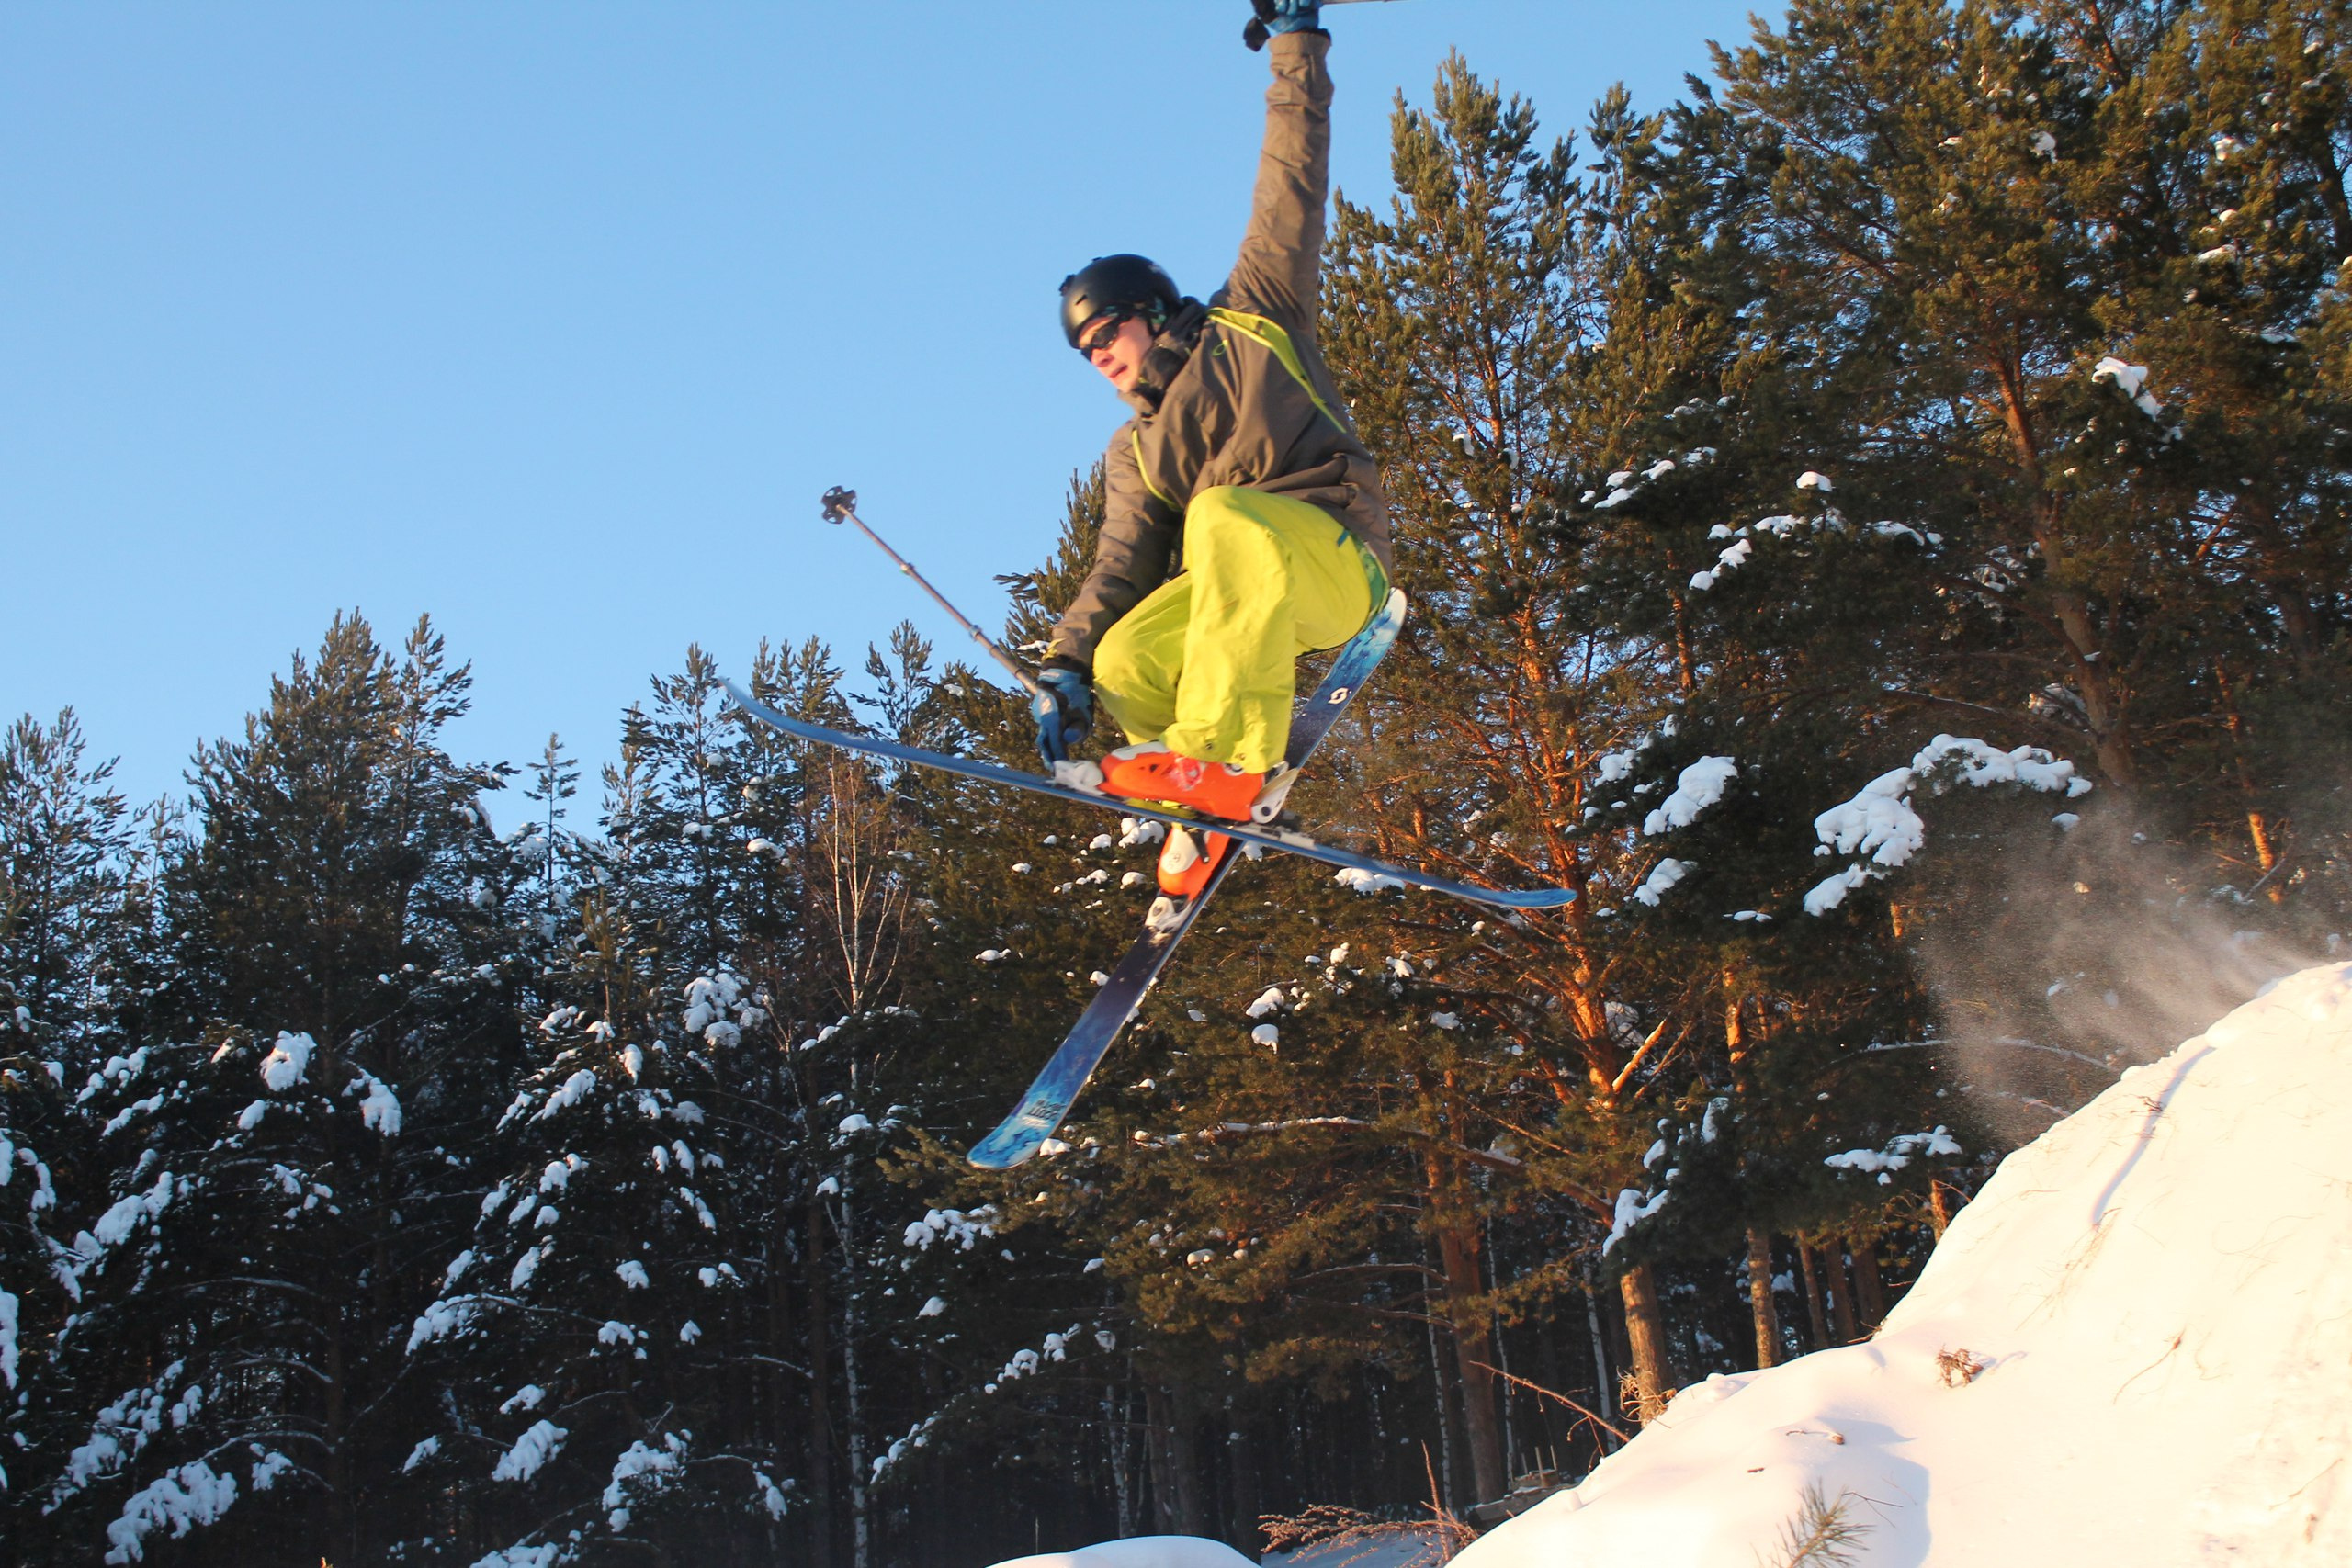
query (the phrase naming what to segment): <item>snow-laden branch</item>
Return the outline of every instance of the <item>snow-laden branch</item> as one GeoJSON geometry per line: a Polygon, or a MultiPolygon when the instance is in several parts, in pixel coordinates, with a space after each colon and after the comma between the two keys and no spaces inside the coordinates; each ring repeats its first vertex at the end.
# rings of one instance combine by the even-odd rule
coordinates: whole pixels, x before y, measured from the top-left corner
{"type": "Polygon", "coordinates": [[[2165,405],[2146,389],[2148,367],[2131,365],[2117,357],[2106,356],[2098,361],[2092,372],[2093,382],[2111,384],[2153,421],[2162,422],[2165,410],[2165,405]]]}
{"type": "Polygon", "coordinates": [[[907,1247],[928,1251],[935,1245],[944,1243],[965,1251],[971,1251],[978,1241],[994,1236],[1001,1213],[994,1204],[983,1204],[971,1211],[932,1208],[922,1220],[910,1223],[903,1233],[902,1241],[907,1247]]]}
{"type": "Polygon", "coordinates": [[[1657,907],[1664,894],[1683,880],[1695,866],[1693,863],[1665,857],[1657,862],[1642,884],[1635,887],[1630,896],[1635,901],[1651,908],[1657,907]]]}
{"type": "Polygon", "coordinates": [[[185,1537],[198,1526],[216,1523],[237,1500],[237,1483],[233,1473],[217,1472],[201,1460],[173,1469],[129,1496],[121,1515],[106,1527],[110,1548],[104,1560],[107,1564],[123,1564],[143,1559],[145,1537],[167,1527],[174,1538],[185,1537]]]}
{"type": "MultiPolygon", "coordinates": [[[[1317,1129],[1375,1130],[1380,1124],[1358,1118],[1333,1115],[1298,1118],[1262,1122],[1230,1122],[1193,1131],[1159,1135],[1137,1128],[1130,1136],[1138,1148],[1163,1149],[1191,1145],[1216,1145],[1249,1137],[1276,1135],[1289,1132],[1317,1129]]],[[[1451,1141],[1407,1132],[1404,1135],[1440,1147],[1467,1162],[1499,1170],[1517,1171],[1526,1168],[1523,1161],[1510,1156],[1473,1148],[1451,1141]]]]}
{"type": "MultiPolygon", "coordinates": [[[[1079,1337],[1081,1325],[1074,1325],[1061,1333],[1048,1333],[1037,1349],[1022,1348],[1002,1367],[993,1380],[983,1384],[976,1393],[980,1396],[995,1395],[1004,1384],[1033,1376],[1046,1365],[1066,1361],[1069,1344],[1079,1337]]],[[[958,1404],[974,1396],[967,1394],[924,1418],[872,1461],[870,1479],[877,1481],[908,1452],[927,1447],[932,1434],[958,1404]]],[[[1115,1344],[1106,1331],[1097,1331],[1097,1340],[1106,1351],[1115,1344]]]]}
{"type": "Polygon", "coordinates": [[[514,1443],[498,1461],[491,1477],[495,1481],[514,1482],[528,1480],[560,1452],[569,1436],[568,1430],[543,1418],[536,1421],[518,1437],[514,1443]]]}
{"type": "MultiPolygon", "coordinates": [[[[1719,524],[1709,529],[1709,539],[1726,541],[1714,564],[1693,574],[1687,585],[1691,592],[1708,592],[1717,586],[1724,576],[1745,565],[1752,557],[1757,540],[1766,536],[1783,541],[1799,533],[1825,531],[1841,536],[1852,533],[1855,527],[1835,506],[1825,505],[1817,515],[1775,514],[1738,527],[1719,524]]],[[[1861,525],[1866,534],[1886,539],[1908,539],[1925,550],[1939,547],[1943,541],[1939,534],[1897,521],[1883,519],[1861,525]]],[[[1815,470],[1805,470],[1795,481],[1797,490],[1826,498],[1834,489],[1828,477],[1815,470]]]]}
{"type": "MultiPolygon", "coordinates": [[[[56,1482],[43,1512],[53,1512],[80,1490],[129,1466],[163,1428],[166,1418],[166,1392],[185,1370],[185,1361],[174,1360],[151,1382],[130,1388],[98,1412],[88,1438],[70,1452],[63,1473],[56,1482]]],[[[175,1427],[184,1426],[202,1402],[199,1388],[192,1404],[187,1391],[169,1407],[175,1427]]]]}
{"type": "Polygon", "coordinates": [[[1253,1123],[1230,1122],[1206,1128],[1159,1136],[1139,1129],[1133,1134],[1133,1140],[1138,1147],[1165,1148],[1192,1144],[1216,1144],[1245,1136],[1277,1134],[1291,1131],[1317,1128],[1370,1129],[1374,1123],[1357,1118],[1343,1116],[1317,1116],[1253,1123]]]}
{"type": "MultiPolygon", "coordinates": [[[[178,1431],[196,1420],[208,1399],[203,1384],[191,1382],[166,1404],[167,1390],[178,1381],[186,1364],[175,1359],[151,1383],[132,1388],[102,1410],[88,1438],[69,1455],[65,1473],[57,1480],[43,1511],[51,1514],[82,1489],[130,1468],[147,1446],[167,1427],[178,1431]]],[[[127,1497],[121,1514],[106,1527],[110,1547],[104,1562],[115,1565],[143,1560],[147,1537],[166,1529],[175,1540],[220,1518],[238,1499],[236,1473],[225,1462],[217,1470],[218,1450],[168,1470],[127,1497]]],[[[288,1456],[253,1441],[244,1445],[254,1460],[247,1479],[252,1492],[268,1491],[281,1475],[297,1467],[288,1456]]]]}
{"type": "Polygon", "coordinates": [[[1928,1132],[1894,1136],[1881,1149],[1857,1149],[1831,1155],[1823,1159],[1825,1167],[1874,1175],[1880,1186],[1891,1184],[1892,1173],[1906,1168],[1916,1157],[1956,1157],[1965,1151],[1942,1124],[1928,1132]]]}
{"type": "Polygon", "coordinates": [[[359,1107],[364,1125],[390,1137],[400,1135],[402,1126],[402,1110],[396,1094],[390,1086],[361,1067],[352,1083],[345,1091],[346,1096],[366,1091],[359,1107]]]}
{"type": "Polygon", "coordinates": [[[317,1046],[310,1034],[280,1032],[274,1047],[261,1065],[260,1072],[266,1088],[273,1092],[282,1092],[305,1080],[310,1061],[317,1046]]]}
{"type": "MultiPolygon", "coordinates": [[[[1602,1247],[1604,1256],[1623,1239],[1635,1226],[1661,1211],[1667,1204],[1683,1168],[1670,1164],[1657,1179],[1654,1191],[1646,1192],[1629,1188],[1620,1191],[1612,1206],[1611,1227],[1602,1247]]],[[[1687,1149],[1691,1137],[1707,1145],[1716,1143],[1721,1134],[1721,1122],[1732,1111],[1729,1098],[1718,1096],[1709,1101],[1698,1125],[1671,1134],[1675,1145],[1670,1148],[1668,1135],[1661,1135],[1643,1156],[1644,1169],[1653,1169],[1671,1157],[1678,1148],[1687,1149]]]]}
{"type": "MultiPolygon", "coordinates": [[[[2149,419],[2162,428],[2166,445],[2185,439],[2185,429],[2179,422],[2168,418],[2168,408],[2147,389],[2148,367],[2130,364],[2110,355],[2098,360],[2091,372],[2094,382],[2111,384],[2149,419]]],[[[2200,264],[2211,265],[2234,260],[2239,253],[2232,243],[2199,253],[2197,258],[2200,264]]]]}
{"type": "Polygon", "coordinates": [[[610,1529],[616,1534],[626,1529],[632,1516],[631,1496],[642,1499],[657,1496],[674,1484],[685,1461],[687,1445],[677,1433],[663,1432],[662,1448],[657,1449],[637,1439],[616,1458],[601,1499],[610,1529]]]}
{"type": "Polygon", "coordinates": [[[1738,771],[1735,760],[1727,756],[1703,756],[1679,772],[1674,790],[1645,818],[1644,835],[1655,836],[1691,824],[1702,811],[1718,803],[1738,771]]]}
{"type": "Polygon", "coordinates": [[[2074,798],[2091,792],[2092,784],[2075,774],[2073,763],[2039,748],[2020,747],[2005,753],[1979,739],[1939,735],[1905,766],[1881,775],[1849,800],[1820,814],[1815,820],[1819,856],[1838,853],[1861,857],[1809,890],[1803,903],[1807,913],[1819,917],[1841,904],[1849,892],[1904,864],[1924,845],[1927,827],[1912,805],[1912,795],[1922,781],[1939,795],[1955,780],[1981,788],[2001,784],[2074,798]]]}
{"type": "Polygon", "coordinates": [[[150,1189],[127,1195],[109,1207],[89,1229],[78,1233],[73,1246],[73,1272],[76,1282],[102,1262],[107,1253],[129,1239],[142,1221],[154,1226],[174,1199],[185,1199],[196,1190],[197,1182],[164,1171],[150,1189]]]}
{"type": "Polygon", "coordinates": [[[1673,457],[1660,457],[1638,471],[1629,468],[1611,472],[1603,482],[1608,493],[1601,496],[1598,490],[1586,490],[1579,498],[1579,502],[1597,512],[1612,510],[1636,496],[1647,484],[1654,483],[1680,467],[1700,468],[1716,457],[1716,448],[1701,446],[1684,451],[1679,465],[1673,457]]]}

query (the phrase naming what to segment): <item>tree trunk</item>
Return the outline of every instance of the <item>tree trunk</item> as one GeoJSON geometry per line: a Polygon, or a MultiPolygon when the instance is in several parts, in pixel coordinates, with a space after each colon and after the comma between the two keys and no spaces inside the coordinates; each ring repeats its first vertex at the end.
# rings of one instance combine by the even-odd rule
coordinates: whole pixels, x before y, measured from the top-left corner
{"type": "Polygon", "coordinates": [[[326,1450],[328,1535],[336,1547],[356,1556],[359,1535],[359,1516],[350,1460],[346,1382],[347,1371],[339,1325],[330,1324],[325,1337],[326,1371],[324,1395],[326,1450]]]}
{"type": "Polygon", "coordinates": [[[1874,1334],[1884,1320],[1886,1309],[1883,1281],[1878,1268],[1874,1238],[1855,1241],[1851,1248],[1856,1303],[1861,1328],[1865,1335],[1874,1334]]]}
{"type": "Polygon", "coordinates": [[[1150,1466],[1157,1529],[1161,1533],[1210,1535],[1211,1522],[1199,1474],[1196,1404],[1190,1388],[1181,1385],[1171,1391],[1154,1386],[1147,1391],[1150,1466]]]}
{"type": "Polygon", "coordinates": [[[1180,1533],[1182,1529],[1176,1475],[1178,1470],[1171,1402],[1164,1390],[1155,1384],[1146,1390],[1147,1456],[1154,1532],[1163,1534],[1180,1533]]]}
{"type": "Polygon", "coordinates": [[[1806,1300],[1808,1321],[1815,1348],[1826,1348],[1835,1343],[1824,1310],[1823,1284],[1816,1268],[1815,1248],[1800,1236],[1796,1240],[1803,1284],[1806,1300]]]}
{"type": "Polygon", "coordinates": [[[1833,1238],[1825,1249],[1824,1259],[1829,1270],[1832,1318],[1838,1345],[1857,1343],[1862,1337],[1857,1319],[1849,1274],[1845,1264],[1843,1239],[1833,1238]]]}
{"type": "MultiPolygon", "coordinates": [[[[792,1333],[790,1210],[785,1207],[779,1211],[768,1250],[767,1350],[775,1364],[763,1369],[769,1397],[768,1422],[779,1449],[804,1422],[804,1406],[789,1366],[808,1348],[795,1342],[792,1333]]],[[[926,1382],[935,1385],[938,1378],[937,1362],[926,1357],[923,1367],[926,1382]]]]}
{"type": "Polygon", "coordinates": [[[1781,1337],[1772,1288],[1772,1259],[1769,1233],[1751,1226],[1747,1232],[1750,1300],[1757,1353],[1757,1365],[1759,1370],[1774,1366],[1781,1359],[1781,1337]]]}
{"type": "Polygon", "coordinates": [[[1627,1269],[1620,1281],[1632,1354],[1632,1373],[1634,1384],[1634,1407],[1632,1413],[1645,1427],[1663,1411],[1669,1387],[1664,1324],[1656,1293],[1654,1277],[1647,1263],[1627,1269]]]}
{"type": "Polygon", "coordinates": [[[1951,1188],[1939,1179],[1930,1181],[1929,1195],[1934,1238],[1939,1242],[1942,1239],[1956,1212],[1951,1188]]]}
{"type": "Polygon", "coordinates": [[[1226,1448],[1231,1514],[1226,1540],[1253,1562],[1259,1556],[1262,1542],[1259,1521],[1262,1509],[1259,1476],[1259,1460],[1245,1421],[1229,1398],[1226,1409],[1227,1430],[1226,1448]]]}
{"type": "Polygon", "coordinates": [[[1205,1536],[1212,1533],[1213,1524],[1203,1482],[1198,1450],[1199,1412],[1197,1399],[1190,1386],[1179,1384],[1171,1401],[1173,1419],[1170,1444],[1179,1533],[1205,1536]]]}
{"type": "Polygon", "coordinates": [[[2125,697],[2109,675],[2094,606],[2081,592],[2056,585],[2066,581],[2071,558],[2062,529],[2062,502],[2048,488],[2027,391],[2028,380],[2022,363],[2010,353],[1996,354],[1988,366],[2000,386],[2004,413],[2027,488],[2039,497],[2030,507],[2030,525],[2046,568],[2039,589],[2040,605],[2059,633],[2060,650],[2053,665],[2075,683],[2099,765],[2116,787],[2129,789],[2136,786],[2135,737],[2131,733],[2125,697]]]}
{"type": "Polygon", "coordinates": [[[1429,1343],[1440,1447],[1434,1462],[1442,1489],[1450,1499],[1459,1481],[1455,1472],[1453,1439],[1458,1422],[1456,1414],[1461,1385],[1457,1366],[1448,1365],[1447,1347],[1452,1344],[1450,1337],[1442,1336],[1433,1314],[1425,1320],[1429,1343]]]}
{"type": "Polygon", "coordinates": [[[1685,599],[1680,592],[1669,587],[1668,595],[1674,617],[1678,682],[1679,689],[1687,694],[1696,689],[1696,662],[1685,599]]]}
{"type": "Polygon", "coordinates": [[[1126,1396],[1113,1384],[1106,1382],[1102,1401],[1103,1426],[1114,1496],[1117,1538],[1123,1540],[1137,1535],[1131,1483],[1128,1428],[1125,1415],[1126,1396]]]}
{"type": "Polygon", "coordinates": [[[1479,1238],[1475,1217],[1457,1209],[1440,1219],[1436,1228],[1456,1359],[1474,1489],[1479,1502],[1500,1498],[1508,1490],[1497,1399],[1496,1356],[1479,1258],[1479,1238]]]}
{"type": "Polygon", "coordinates": [[[811,1568],[830,1568],[833,1556],[833,1438],[830,1404],[830,1306],[825,1277],[821,1206],[812,1201],[804,1211],[806,1245],[803,1254],[803,1276],[807,1300],[808,1353],[810,1392],[807,1423],[807,1462],[810,1500],[808,1532],[811,1568]]]}
{"type": "MultiPolygon", "coordinates": [[[[2226,730],[2231,739],[2233,762],[2241,790],[2249,797],[2258,797],[2259,790],[2245,754],[2243,719],[2226,667],[2217,660],[2213,666],[2215,687],[2224,707],[2226,730]]],[[[2245,815],[2260,876],[2256,886],[2269,882],[2279,860],[2278,823],[2257,805],[2249,805],[2245,815]]],[[[2285,893],[2284,886],[2271,886],[2265,890],[2272,904],[2283,903],[2285,893]]]]}
{"type": "MultiPolygon", "coordinates": [[[[1594,1284],[1589,1278],[1584,1284],[1588,1323],[1596,1380],[1594,1406],[1598,1411],[1610,1409],[1615,1397],[1614,1387],[1602,1315],[1594,1284]]],[[[1597,1432],[1597,1441],[1603,1455],[1613,1450],[1613,1440],[1606,1428],[1597,1432]]]]}
{"type": "MultiPolygon", "coordinates": [[[[852,1507],[854,1568],[872,1568],[872,1539],[865,1427],[865,1417],[857,1348],[859,1331],[856,1282],[854,1276],[844,1280],[842,1357],[843,1364],[849,1490],[852,1507]]],[[[855,1260],[852,1225],[851,1198],[845,1192],[841,1200],[841,1214],[837,1222],[844,1263],[854,1268],[855,1260]]]]}

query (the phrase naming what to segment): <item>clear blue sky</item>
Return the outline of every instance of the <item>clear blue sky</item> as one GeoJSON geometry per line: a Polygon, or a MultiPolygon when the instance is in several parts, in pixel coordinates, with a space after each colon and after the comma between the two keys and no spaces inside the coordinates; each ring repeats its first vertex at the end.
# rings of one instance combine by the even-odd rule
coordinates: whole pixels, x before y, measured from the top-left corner
{"type": "MultiPolygon", "coordinates": [[[[339,607],[359,606],[390,643],[427,611],[476,672],[476,707],[453,738],[461,755],[524,761],[554,729],[594,767],[614,754],[620,711],[697,640],[736,671],[761,640],[829,639],[846,663],[909,615],[953,654],[957,635],[862,539],[818,522],[815,497],[834,482],[858,489],[865,515],[985,626],[1003,615],[993,574],[1035,564],[1052,540],[1069,474],[1094,457],[1122,410],[1061,341],[1051,318],[1059,278],[1096,253],[1141,250],[1202,294],[1223,277],[1247,209],[1265,68],[1238,44],[1241,0],[846,0],[834,4],[11,4],[0,13],[0,717],[73,705],[135,800],[175,789],[196,741],[232,732],[339,607]]],[[[1615,80],[1655,107],[1708,65],[1703,40],[1745,39],[1747,6],[1717,1],[1403,0],[1333,8],[1337,181],[1352,199],[1386,199],[1386,118],[1397,89],[1420,101],[1450,46],[1566,131],[1615,80]]]]}

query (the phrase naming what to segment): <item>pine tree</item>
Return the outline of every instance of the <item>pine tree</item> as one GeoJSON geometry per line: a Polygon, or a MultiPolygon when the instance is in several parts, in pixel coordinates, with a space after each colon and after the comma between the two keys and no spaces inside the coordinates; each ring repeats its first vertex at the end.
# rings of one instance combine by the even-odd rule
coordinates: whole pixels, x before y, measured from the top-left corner
{"type": "Polygon", "coordinates": [[[462,1134],[513,1050],[497,907],[513,882],[512,863],[488,833],[478,797],[499,784],[497,771],[456,765],[439,748],[438,730],[464,709],[467,671],[448,667],[439,638],[421,622],[399,660],[384,654],[356,615],[331,626],[315,663],[299,658],[240,740],[203,748],[195,767],[200,829],[167,872],[164,936],[171,944],[171,986],[150,1010],[146,1040],[92,1072],[76,1099],[100,1124],[94,1221],[74,1239],[71,1269],[81,1305],[58,1336],[58,1356],[94,1414],[43,1503],[60,1540],[111,1543],[110,1560],[133,1561],[157,1531],[213,1525],[216,1540],[316,1545],[348,1558],[377,1550],[371,1514],[398,1431],[429,1393],[401,1379],[396,1332],[430,1293],[447,1225],[466,1201],[462,1134]]]}
{"type": "Polygon", "coordinates": [[[52,1355],[55,1337],[74,1304],[76,1282],[62,1239],[81,1214],[60,1210],[61,1184],[73,1194],[85,1179],[97,1129],[75,1111],[63,1086],[107,1056],[119,1039],[115,1027],[137,986],[135,946],[146,890],[136,871],[126,806],[110,785],[111,763],[90,764],[79,724],[69,708],[46,727],[26,715],[0,739],[0,1432],[9,1450],[0,1480],[14,1514],[55,1472],[69,1389],[59,1387],[52,1355]]]}
{"type": "Polygon", "coordinates": [[[511,834],[515,858],[534,879],[528,894],[530,923],[539,944],[535,966],[542,975],[555,972],[557,943],[572,925],[572,907],[578,896],[577,877],[585,853],[578,834],[565,828],[567,803],[576,796],[580,770],[557,736],[551,733],[539,759],[530,767],[524,798],[533,804],[533,816],[511,834]]]}
{"type": "Polygon", "coordinates": [[[88,1054],[70,1044],[79,1029],[109,1015],[121,1001],[114,993],[128,980],[128,940],[136,925],[129,903],[142,893],[133,878],[130,812],[121,795],[110,787],[112,762],[89,763],[78,720],[69,708],[46,727],[25,715],[0,739],[0,1010],[21,1045],[35,1044],[74,1060],[88,1054]]]}
{"type": "Polygon", "coordinates": [[[695,648],[680,675],[654,680],[652,705],[628,714],[619,764],[606,771],[603,841],[560,839],[554,811],[569,789],[568,771],[552,742],[531,795],[550,816],[519,852],[541,880],[541,1041],[497,1125],[491,1183],[464,1247],[447,1255],[440,1291],[404,1337],[413,1364],[449,1391],[434,1418],[412,1431],[405,1467],[464,1499],[463,1532],[482,1546],[596,1560],[655,1540],[776,1529],[794,1505],[797,1432],[729,1368],[742,1359],[782,1369],[803,1364],[797,1345],[772,1346],[773,1317],[757,1306],[775,1265],[757,1213],[742,1214],[737,1200],[770,1175],[758,1093],[745,1100],[741,1084],[775,1057],[772,998],[741,973],[741,953],[783,919],[787,877],[762,830],[785,805],[722,705],[716,662],[695,648]]]}
{"type": "MultiPolygon", "coordinates": [[[[1578,178],[1568,142],[1539,151],[1533,109],[1478,80],[1457,57],[1442,71],[1430,112],[1399,107],[1395,118],[1396,210],[1388,221],[1341,202],[1325,337],[1336,373],[1395,492],[1401,581],[1422,612],[1407,655],[1426,666],[1398,670],[1371,710],[1395,761],[1370,764],[1404,786],[1374,795],[1388,847],[1476,875],[1565,883],[1586,896],[1560,916],[1455,931],[1470,1009],[1526,1052],[1579,1137],[1600,1134],[1629,1170],[1634,1144],[1585,1113],[1595,1103],[1620,1112],[1647,1089],[1611,1005],[1639,988],[1601,914],[1648,873],[1618,839],[1584,831],[1591,770],[1665,718],[1675,671],[1672,645],[1613,637],[1592,612],[1583,534],[1560,503],[1597,454],[1563,396],[1606,324],[1601,249],[1611,191],[1578,178]]],[[[1464,1375],[1479,1491],[1500,1487],[1490,1375],[1471,1368],[1464,1375]]],[[[1441,1253],[1466,1259],[1474,1221],[1459,1205],[1440,1201],[1441,1253]]],[[[1478,1314],[1466,1263],[1446,1270],[1457,1322],[1478,1314]]],[[[1634,1279],[1626,1300],[1650,1328],[1645,1280],[1634,1279]]],[[[1433,1197],[1459,1190],[1459,1172],[1432,1183],[1433,1197]]],[[[1665,1374],[1645,1358],[1643,1375],[1656,1387],[1665,1374]]]]}

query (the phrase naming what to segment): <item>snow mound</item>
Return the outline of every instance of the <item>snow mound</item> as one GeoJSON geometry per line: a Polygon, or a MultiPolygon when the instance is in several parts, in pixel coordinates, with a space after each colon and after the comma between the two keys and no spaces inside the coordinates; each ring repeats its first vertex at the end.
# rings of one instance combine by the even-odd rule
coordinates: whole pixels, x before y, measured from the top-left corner
{"type": "Polygon", "coordinates": [[[1785,1561],[1809,1491],[1863,1531],[1853,1562],[1905,1568],[2257,1562],[2278,1568],[2352,1563],[2352,964],[2320,966],[2282,980],[2161,1061],[2142,1066],[2009,1159],[1951,1227],[1919,1281],[1872,1341],[1683,1390],[1660,1418],[1580,1484],[1494,1530],[1456,1559],[1456,1568],[1694,1568],[1785,1561]]]}
{"type": "Polygon", "coordinates": [[[1221,1541],[1192,1536],[1165,1535],[1136,1537],[1083,1547],[1073,1551],[1021,1557],[995,1564],[993,1568],[1251,1568],[1250,1560],[1221,1541]]]}

